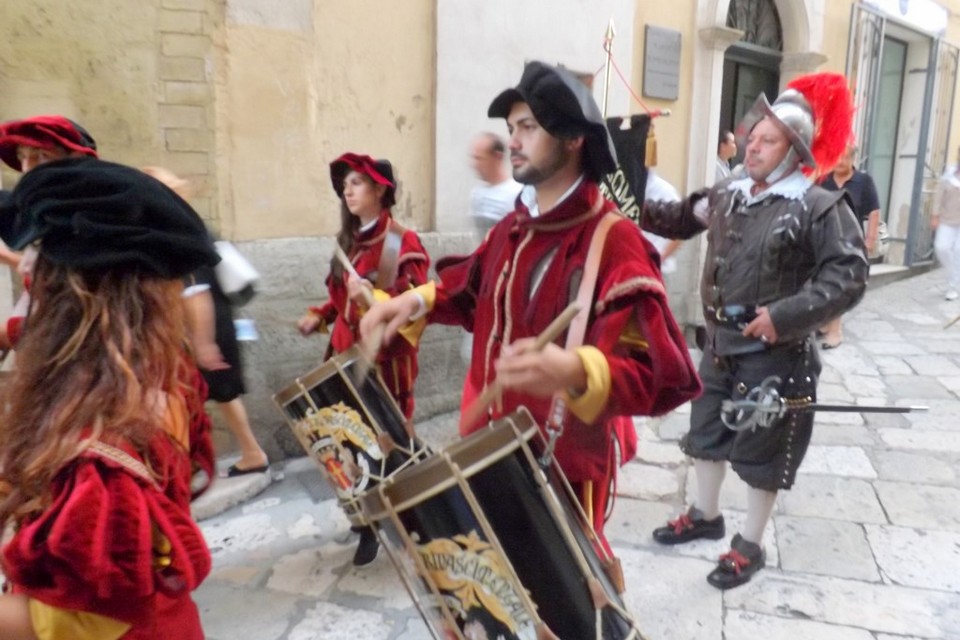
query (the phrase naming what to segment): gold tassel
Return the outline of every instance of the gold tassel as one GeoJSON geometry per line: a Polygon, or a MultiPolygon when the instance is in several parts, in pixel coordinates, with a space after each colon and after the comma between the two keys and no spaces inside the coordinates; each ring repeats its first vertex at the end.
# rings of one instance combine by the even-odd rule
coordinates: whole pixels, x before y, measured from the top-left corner
{"type": "Polygon", "coordinates": [[[649,168],[657,166],[657,142],[655,134],[651,125],[647,135],[645,153],[645,166],[649,168]]]}

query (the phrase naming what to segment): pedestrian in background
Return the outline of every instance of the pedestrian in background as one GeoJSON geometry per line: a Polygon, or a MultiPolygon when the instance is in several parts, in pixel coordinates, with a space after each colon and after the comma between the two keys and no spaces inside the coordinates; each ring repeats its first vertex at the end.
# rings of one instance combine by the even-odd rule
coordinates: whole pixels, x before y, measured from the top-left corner
{"type": "Polygon", "coordinates": [[[470,194],[470,215],[481,238],[486,235],[487,231],[515,208],[515,201],[522,187],[507,171],[505,163],[506,144],[499,136],[491,132],[485,132],[476,136],[472,144],[471,163],[474,170],[483,183],[474,187],[470,194]]]}
{"type": "MultiPolygon", "coordinates": [[[[858,218],[864,233],[864,243],[868,257],[874,255],[878,249],[880,218],[880,204],[875,184],[870,175],[857,169],[854,163],[857,155],[857,147],[849,144],[834,170],[822,181],[821,186],[830,191],[845,191],[852,203],[854,213],[858,218]]],[[[826,349],[834,349],[842,343],[842,316],[838,316],[820,328],[819,333],[822,337],[821,348],[826,349]]]]}
{"type": "Polygon", "coordinates": [[[735,157],[738,151],[735,134],[731,131],[727,130],[722,132],[719,137],[716,164],[715,182],[719,182],[732,176],[732,170],[730,166],[730,160],[735,157]]]}
{"type": "MultiPolygon", "coordinates": [[[[246,391],[241,353],[236,333],[232,303],[220,287],[212,267],[202,267],[187,277],[185,282],[184,299],[193,354],[208,389],[208,399],[214,402],[240,449],[240,458],[223,473],[224,477],[235,477],[253,473],[265,473],[269,471],[268,459],[253,432],[242,396],[246,391]]],[[[186,200],[191,194],[188,182],[163,167],[144,167],[143,171],[161,182],[186,200]]]]}
{"type": "Polygon", "coordinates": [[[958,163],[948,167],[938,183],[931,222],[931,226],[936,232],[934,246],[937,259],[946,270],[947,288],[945,299],[951,301],[960,297],[960,150],[958,150],[958,163]]]}

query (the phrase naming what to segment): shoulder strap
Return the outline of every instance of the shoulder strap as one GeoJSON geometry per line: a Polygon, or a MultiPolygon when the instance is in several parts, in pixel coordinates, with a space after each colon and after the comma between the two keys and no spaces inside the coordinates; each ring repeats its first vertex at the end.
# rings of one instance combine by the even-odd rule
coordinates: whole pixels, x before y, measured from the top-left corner
{"type": "Polygon", "coordinates": [[[157,481],[143,462],[126,451],[100,441],[96,439],[89,447],[89,451],[99,456],[112,461],[121,466],[133,475],[143,480],[153,487],[158,488],[157,481]]]}
{"type": "MultiPolygon", "coordinates": [[[[593,306],[592,302],[606,238],[612,226],[622,218],[622,213],[612,211],[605,214],[595,228],[592,236],[576,298],[579,311],[573,320],[567,333],[565,348],[569,350],[582,346],[585,337],[587,325],[593,306]]],[[[553,397],[547,420],[546,429],[550,433],[546,457],[550,456],[556,441],[562,434],[566,415],[566,405],[562,393],[558,392],[553,397]]],[[[599,197],[595,208],[602,206],[603,198],[599,197]]]]}
{"type": "Polygon", "coordinates": [[[602,218],[593,232],[576,298],[576,302],[580,309],[579,313],[575,316],[568,331],[565,347],[568,350],[582,346],[586,331],[587,323],[589,319],[602,255],[607,235],[614,224],[620,220],[622,216],[617,212],[607,212],[602,218]]]}
{"type": "Polygon", "coordinates": [[[390,289],[396,280],[400,250],[402,245],[402,237],[406,229],[391,218],[388,224],[386,234],[383,242],[375,285],[376,289],[385,290],[390,289]]]}

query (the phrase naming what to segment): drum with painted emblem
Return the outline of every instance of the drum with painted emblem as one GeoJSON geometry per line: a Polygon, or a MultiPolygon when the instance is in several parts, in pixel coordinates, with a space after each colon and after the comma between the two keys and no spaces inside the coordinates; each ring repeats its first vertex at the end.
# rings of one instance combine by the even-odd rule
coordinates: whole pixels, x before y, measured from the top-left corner
{"type": "Polygon", "coordinates": [[[296,381],[274,395],[274,400],[306,453],[312,457],[330,484],[346,514],[354,525],[365,525],[356,501],[358,496],[379,482],[430,454],[429,449],[416,438],[412,427],[405,418],[375,370],[371,370],[360,385],[357,381],[357,372],[361,357],[359,346],[355,346],[331,358],[318,368],[300,377],[296,381]]]}
{"type": "Polygon", "coordinates": [[[485,638],[509,640],[623,640],[643,638],[604,569],[609,560],[555,461],[540,459],[545,446],[536,423],[524,408],[382,482],[359,499],[366,521],[373,525],[434,637],[443,640],[485,638]]]}

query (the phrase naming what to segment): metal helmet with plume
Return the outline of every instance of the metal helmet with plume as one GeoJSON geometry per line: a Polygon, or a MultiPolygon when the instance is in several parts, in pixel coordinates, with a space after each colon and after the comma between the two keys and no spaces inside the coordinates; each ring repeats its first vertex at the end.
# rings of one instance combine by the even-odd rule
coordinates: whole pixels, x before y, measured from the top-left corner
{"type": "Polygon", "coordinates": [[[853,135],[853,102],[845,76],[835,73],[824,72],[799,76],[788,83],[787,87],[771,105],[762,93],[737,127],[738,142],[743,146],[750,132],[759,121],[767,116],[780,128],[790,141],[792,148],[807,174],[815,173],[822,175],[830,172],[842,156],[853,135]]]}

